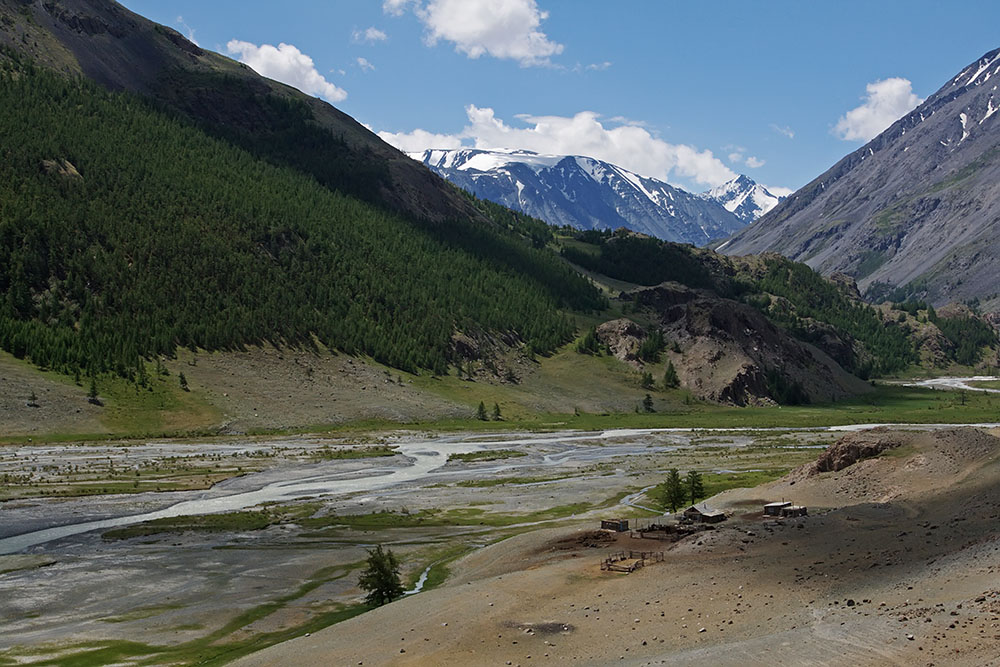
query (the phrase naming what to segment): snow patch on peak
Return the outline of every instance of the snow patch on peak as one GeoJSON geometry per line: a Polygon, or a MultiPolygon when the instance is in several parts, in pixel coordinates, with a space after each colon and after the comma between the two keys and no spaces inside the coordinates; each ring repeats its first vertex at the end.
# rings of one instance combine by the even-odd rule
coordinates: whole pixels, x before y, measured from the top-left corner
{"type": "Polygon", "coordinates": [[[705,197],[718,201],[729,211],[748,223],[762,216],[776,206],[783,198],[772,194],[768,190],[745,175],[741,175],[704,193],[705,197]]]}

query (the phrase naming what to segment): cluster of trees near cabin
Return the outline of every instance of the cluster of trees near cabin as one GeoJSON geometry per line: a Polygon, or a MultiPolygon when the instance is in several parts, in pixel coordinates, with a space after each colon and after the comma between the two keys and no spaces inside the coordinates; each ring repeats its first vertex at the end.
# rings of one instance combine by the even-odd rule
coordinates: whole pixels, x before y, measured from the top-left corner
{"type": "MultiPolygon", "coordinates": [[[[143,359],[173,354],[177,346],[218,350],[268,342],[295,345],[319,343],[348,353],[365,355],[402,370],[445,372],[451,362],[449,341],[456,328],[515,332],[533,352],[544,353],[573,338],[575,325],[561,309],[599,310],[607,304],[598,291],[551,252],[540,250],[509,229],[458,220],[431,228],[351,196],[294,167],[288,155],[267,161],[251,150],[202,129],[135,96],[108,92],[87,81],[67,79],[13,60],[0,58],[0,131],[6,138],[0,149],[0,347],[38,365],[69,374],[116,373],[130,379],[143,372],[143,359]]],[[[293,105],[281,103],[274,112],[299,113],[293,105]]],[[[295,127],[282,136],[295,138],[295,127]]]]}

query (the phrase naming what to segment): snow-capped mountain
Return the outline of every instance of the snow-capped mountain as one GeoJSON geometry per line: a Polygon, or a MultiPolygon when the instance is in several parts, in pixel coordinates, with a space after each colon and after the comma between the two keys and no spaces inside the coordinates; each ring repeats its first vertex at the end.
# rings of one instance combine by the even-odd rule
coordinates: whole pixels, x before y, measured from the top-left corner
{"type": "Polygon", "coordinates": [[[774,195],[763,186],[744,175],[740,176],[710,190],[705,194],[716,200],[746,224],[750,223],[759,218],[776,206],[784,198],[774,195]]]}
{"type": "Polygon", "coordinates": [[[717,188],[726,199],[719,201],[713,193],[693,194],[656,179],[643,177],[615,165],[589,157],[541,154],[522,150],[448,149],[409,154],[448,180],[482,198],[491,200],[555,225],[568,225],[581,229],[627,228],[666,240],[701,245],[732,234],[754,219],[754,209],[767,210],[777,202],[777,198],[744,176],[717,188]]]}

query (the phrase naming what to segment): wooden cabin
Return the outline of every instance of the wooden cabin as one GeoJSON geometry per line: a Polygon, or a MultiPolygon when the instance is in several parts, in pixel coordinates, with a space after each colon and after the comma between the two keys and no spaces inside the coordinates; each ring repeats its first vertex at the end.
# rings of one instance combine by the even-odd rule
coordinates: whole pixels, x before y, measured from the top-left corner
{"type": "Polygon", "coordinates": [[[683,512],[683,517],[695,522],[706,523],[717,523],[726,520],[727,516],[722,510],[711,510],[704,506],[701,509],[696,506],[692,506],[683,512]]]}
{"type": "Polygon", "coordinates": [[[780,502],[776,502],[768,503],[763,506],[765,516],[782,516],[782,510],[793,505],[790,501],[782,501],[780,502]]]}
{"type": "Polygon", "coordinates": [[[615,519],[606,519],[601,521],[601,529],[617,532],[624,532],[629,530],[629,520],[617,518],[615,519]]]}

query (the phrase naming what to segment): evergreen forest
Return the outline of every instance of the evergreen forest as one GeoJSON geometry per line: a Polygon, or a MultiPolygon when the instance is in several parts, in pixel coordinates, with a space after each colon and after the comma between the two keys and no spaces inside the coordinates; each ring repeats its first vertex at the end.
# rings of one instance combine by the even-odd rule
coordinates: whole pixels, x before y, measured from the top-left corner
{"type": "MultiPolygon", "coordinates": [[[[551,252],[539,249],[508,225],[456,220],[430,227],[346,193],[361,186],[333,187],[339,172],[332,168],[319,177],[298,168],[288,156],[265,160],[246,138],[214,136],[184,117],[131,94],[109,92],[88,81],[65,78],[11,59],[0,67],[0,239],[0,347],[38,365],[69,374],[94,375],[111,372],[132,379],[144,373],[142,360],[174,353],[177,346],[218,350],[253,344],[323,345],[352,354],[363,354],[402,370],[446,372],[451,359],[450,339],[456,329],[513,332],[532,352],[545,353],[573,338],[576,326],[564,309],[599,310],[607,304],[594,287],[551,252]]],[[[294,103],[274,102],[275,114],[299,114],[294,103]]],[[[306,127],[291,121],[290,136],[306,127]]],[[[336,147],[337,137],[322,140],[336,147]]],[[[265,140],[281,146],[280,137],[265,140]]]]}

